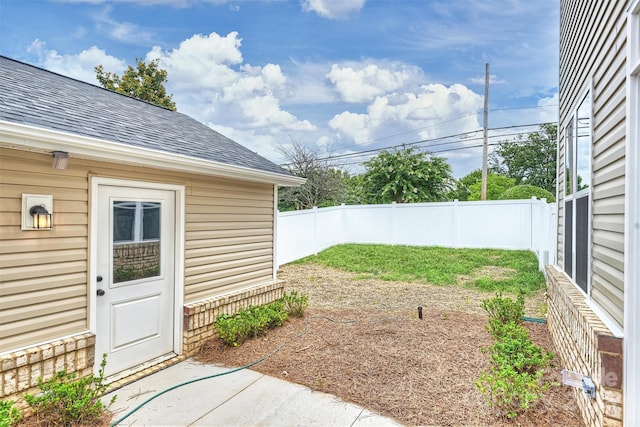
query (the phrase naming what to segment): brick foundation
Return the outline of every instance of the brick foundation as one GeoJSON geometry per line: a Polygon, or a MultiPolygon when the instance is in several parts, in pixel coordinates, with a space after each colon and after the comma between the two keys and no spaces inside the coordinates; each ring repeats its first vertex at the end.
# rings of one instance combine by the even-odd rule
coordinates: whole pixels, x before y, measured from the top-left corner
{"type": "Polygon", "coordinates": [[[623,401],[622,390],[622,339],[614,337],[608,328],[585,302],[585,295],[573,285],[565,274],[554,267],[547,265],[548,319],[548,326],[562,364],[561,368],[581,373],[590,376],[596,387],[596,399],[589,398],[579,389],[574,389],[574,395],[586,426],[622,426],[623,401]]]}
{"type": "MultiPolygon", "coordinates": [[[[0,355],[0,400],[15,400],[20,407],[25,407],[21,396],[25,393],[38,393],[37,378],[42,377],[45,381],[53,377],[58,372],[64,370],[68,373],[75,373],[77,377],[93,375],[95,359],[95,336],[91,333],[85,333],[19,351],[0,355]]],[[[183,355],[151,367],[141,372],[132,372],[131,376],[119,380],[113,386],[119,387],[146,374],[157,371],[197,352],[205,340],[216,336],[213,324],[220,314],[231,314],[248,307],[267,304],[283,296],[284,292],[284,282],[275,282],[221,295],[184,306],[183,343],[183,355]]]]}
{"type": "Polygon", "coordinates": [[[204,342],[216,335],[213,325],[219,315],[224,314],[233,314],[244,308],[267,304],[282,297],[284,293],[284,282],[276,282],[271,284],[258,286],[225,294],[212,298],[184,305],[183,336],[183,354],[188,356],[196,353],[204,342]]]}
{"type": "Polygon", "coordinates": [[[25,393],[34,393],[39,391],[37,384],[38,377],[42,377],[45,381],[51,378],[58,372],[63,370],[69,373],[75,373],[77,377],[81,377],[93,374],[93,368],[95,357],[95,336],[90,333],[85,333],[15,352],[0,355],[0,400],[13,400],[21,404],[20,396],[25,393]]]}

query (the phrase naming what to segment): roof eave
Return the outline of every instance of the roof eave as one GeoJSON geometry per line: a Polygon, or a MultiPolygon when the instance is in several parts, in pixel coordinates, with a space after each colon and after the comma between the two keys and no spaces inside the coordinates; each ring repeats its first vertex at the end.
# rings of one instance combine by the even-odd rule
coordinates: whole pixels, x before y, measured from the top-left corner
{"type": "Polygon", "coordinates": [[[62,151],[68,152],[72,157],[108,161],[134,165],[138,165],[176,171],[194,173],[275,184],[282,186],[297,186],[305,183],[304,178],[211,161],[162,151],[138,147],[120,143],[63,132],[0,120],[0,146],[23,150],[43,152],[62,151]]]}

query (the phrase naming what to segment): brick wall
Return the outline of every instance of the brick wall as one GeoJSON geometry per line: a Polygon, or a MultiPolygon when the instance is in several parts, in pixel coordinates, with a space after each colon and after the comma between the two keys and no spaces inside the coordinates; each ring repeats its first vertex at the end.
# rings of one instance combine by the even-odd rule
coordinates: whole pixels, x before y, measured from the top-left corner
{"type": "Polygon", "coordinates": [[[114,282],[154,276],[160,274],[159,270],[160,262],[160,241],[153,241],[151,242],[145,242],[121,244],[114,245],[113,256],[114,282]],[[123,271],[129,271],[127,278],[119,278],[123,271]]]}
{"type": "Polygon", "coordinates": [[[0,355],[0,400],[13,400],[23,406],[20,396],[25,393],[35,393],[39,391],[37,384],[38,377],[42,377],[45,381],[51,378],[58,372],[63,370],[69,373],[74,373],[79,377],[92,375],[95,356],[95,336],[90,333],[84,333],[60,340],[19,351],[0,355]]]}
{"type": "MultiPolygon", "coordinates": [[[[95,336],[91,333],[84,333],[49,343],[36,346],[23,350],[0,355],[0,400],[15,400],[21,408],[25,406],[21,396],[25,393],[38,393],[37,378],[42,376],[45,381],[53,377],[58,372],[64,370],[68,373],[75,373],[77,377],[93,375],[95,359],[95,336]]],[[[197,352],[204,341],[216,335],[213,324],[219,315],[235,313],[243,308],[267,304],[283,296],[285,283],[280,281],[233,292],[184,306],[183,345],[183,354],[180,360],[197,352]]],[[[178,360],[170,360],[149,368],[143,372],[132,372],[130,377],[119,379],[115,385],[119,387],[136,379],[145,374],[151,373],[169,365],[178,360]]]]}
{"type": "Polygon", "coordinates": [[[592,379],[596,387],[596,399],[589,398],[579,389],[574,389],[574,394],[583,418],[587,426],[622,426],[623,401],[622,390],[622,375],[623,371],[622,354],[622,339],[614,337],[612,333],[586,303],[584,294],[573,285],[565,274],[552,266],[547,266],[548,326],[562,364],[560,368],[588,375],[592,379]]]}
{"type": "Polygon", "coordinates": [[[244,308],[267,304],[283,296],[284,292],[284,282],[279,281],[268,285],[263,285],[226,294],[214,298],[203,300],[184,306],[183,337],[183,354],[190,355],[196,353],[206,340],[217,335],[213,325],[218,316],[224,314],[233,314],[244,308]]]}

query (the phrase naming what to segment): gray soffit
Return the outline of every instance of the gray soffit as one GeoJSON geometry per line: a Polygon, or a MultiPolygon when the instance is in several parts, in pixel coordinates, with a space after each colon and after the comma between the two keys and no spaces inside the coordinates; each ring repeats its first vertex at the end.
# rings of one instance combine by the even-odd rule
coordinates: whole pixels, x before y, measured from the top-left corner
{"type": "Polygon", "coordinates": [[[5,57],[0,56],[0,120],[17,124],[67,133],[197,159],[291,177],[291,173],[252,151],[188,116],[86,83],[5,57]]]}

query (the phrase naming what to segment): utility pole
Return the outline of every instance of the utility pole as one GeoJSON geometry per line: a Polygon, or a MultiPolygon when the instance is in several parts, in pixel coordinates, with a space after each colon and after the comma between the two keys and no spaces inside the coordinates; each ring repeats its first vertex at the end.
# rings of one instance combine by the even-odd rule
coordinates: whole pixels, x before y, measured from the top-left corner
{"type": "Polygon", "coordinates": [[[487,163],[488,151],[488,104],[489,82],[490,77],[489,70],[489,63],[486,63],[484,97],[484,109],[483,132],[483,147],[482,170],[481,195],[481,200],[487,200],[487,185],[488,167],[487,163]]]}

